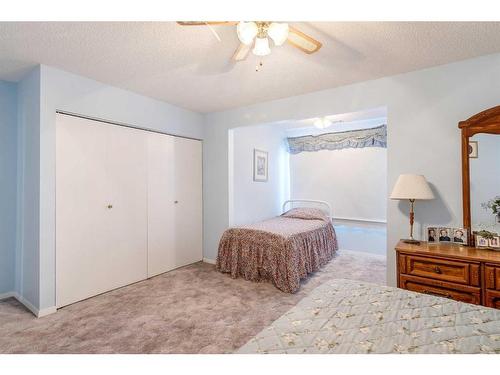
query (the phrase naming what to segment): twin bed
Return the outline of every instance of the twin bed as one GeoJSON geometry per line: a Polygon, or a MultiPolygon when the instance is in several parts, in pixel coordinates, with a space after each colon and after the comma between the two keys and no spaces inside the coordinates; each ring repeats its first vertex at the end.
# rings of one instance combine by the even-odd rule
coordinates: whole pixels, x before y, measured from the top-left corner
{"type": "Polygon", "coordinates": [[[270,281],[283,292],[294,293],[300,288],[300,280],[306,278],[309,274],[318,270],[331,260],[338,247],[334,228],[331,221],[331,209],[327,202],[308,200],[288,200],[283,205],[284,213],[280,216],[253,224],[228,229],[224,233],[220,241],[216,267],[221,272],[229,273],[234,278],[241,277],[247,280],[256,281],[270,281]],[[310,207],[292,207],[297,205],[305,204],[310,207]],[[285,212],[287,205],[292,206],[290,210],[285,212]]]}

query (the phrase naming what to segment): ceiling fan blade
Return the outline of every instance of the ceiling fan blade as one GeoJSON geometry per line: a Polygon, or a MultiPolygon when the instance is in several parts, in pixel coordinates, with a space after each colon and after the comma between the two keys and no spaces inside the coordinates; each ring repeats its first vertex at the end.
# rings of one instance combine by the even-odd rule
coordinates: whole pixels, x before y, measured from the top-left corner
{"type": "Polygon", "coordinates": [[[311,54],[318,51],[322,47],[322,43],[318,41],[297,29],[289,25],[289,33],[287,41],[294,46],[299,49],[308,54],[311,54]]]}
{"type": "Polygon", "coordinates": [[[245,60],[248,55],[251,48],[251,45],[246,45],[242,43],[241,43],[233,55],[232,59],[237,62],[245,60]]]}
{"type": "Polygon", "coordinates": [[[177,21],[178,24],[182,26],[193,26],[212,25],[235,25],[239,22],[235,21],[177,21]]]}

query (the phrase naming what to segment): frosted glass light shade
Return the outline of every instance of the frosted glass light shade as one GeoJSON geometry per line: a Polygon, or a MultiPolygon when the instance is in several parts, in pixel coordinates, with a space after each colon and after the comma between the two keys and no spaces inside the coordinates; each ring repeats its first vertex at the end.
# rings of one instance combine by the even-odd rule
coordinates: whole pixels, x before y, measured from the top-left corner
{"type": "Polygon", "coordinates": [[[267,32],[269,37],[273,40],[274,44],[278,46],[282,45],[287,39],[288,38],[289,28],[287,23],[276,23],[274,22],[269,25],[268,32],[267,32]]]}
{"type": "Polygon", "coordinates": [[[269,45],[269,41],[267,37],[263,38],[256,38],[255,41],[255,45],[253,51],[252,51],[255,55],[260,56],[265,56],[270,54],[271,52],[269,45]]]}
{"type": "Polygon", "coordinates": [[[258,27],[256,23],[251,21],[247,22],[243,21],[238,23],[237,28],[237,34],[240,41],[242,43],[246,45],[250,45],[252,43],[258,32],[258,27]]]}
{"type": "Polygon", "coordinates": [[[427,200],[434,199],[434,195],[428,183],[423,175],[405,174],[399,176],[397,181],[390,196],[390,199],[403,200],[411,199],[420,200],[427,200]]]}

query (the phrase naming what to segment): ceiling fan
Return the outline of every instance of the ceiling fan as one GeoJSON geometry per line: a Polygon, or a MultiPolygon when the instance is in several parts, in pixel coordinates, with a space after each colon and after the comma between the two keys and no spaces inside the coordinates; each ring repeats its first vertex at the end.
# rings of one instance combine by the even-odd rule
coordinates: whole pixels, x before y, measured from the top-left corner
{"type": "Polygon", "coordinates": [[[235,21],[178,21],[177,23],[182,26],[202,26],[223,25],[232,26],[236,25],[236,29],[240,44],[231,58],[237,62],[245,60],[251,50],[254,55],[261,56],[265,56],[271,54],[270,43],[270,39],[275,46],[280,46],[286,41],[293,46],[308,54],[315,53],[321,48],[322,44],[313,38],[297,29],[285,23],[262,21],[243,21],[239,22],[235,21]]]}

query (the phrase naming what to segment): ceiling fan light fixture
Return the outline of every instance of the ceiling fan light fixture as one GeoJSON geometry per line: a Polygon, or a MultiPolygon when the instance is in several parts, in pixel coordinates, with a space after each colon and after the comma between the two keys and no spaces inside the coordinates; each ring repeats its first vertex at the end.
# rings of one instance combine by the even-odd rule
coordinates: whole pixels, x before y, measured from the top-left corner
{"type": "Polygon", "coordinates": [[[269,25],[268,32],[267,30],[268,35],[273,41],[276,46],[280,46],[287,40],[289,32],[289,28],[287,23],[279,23],[273,22],[269,25]]]}
{"type": "Polygon", "coordinates": [[[255,40],[255,45],[253,51],[252,49],[253,54],[257,55],[258,56],[265,56],[270,54],[271,52],[269,45],[269,41],[267,37],[261,38],[257,37],[255,40]]]}
{"type": "Polygon", "coordinates": [[[242,21],[238,23],[237,28],[237,34],[240,41],[242,43],[246,45],[250,45],[252,43],[258,32],[258,27],[256,23],[252,21],[248,22],[242,21]]]}

